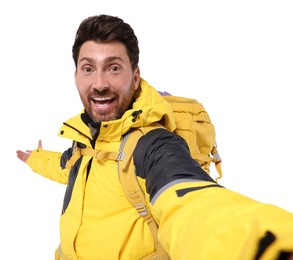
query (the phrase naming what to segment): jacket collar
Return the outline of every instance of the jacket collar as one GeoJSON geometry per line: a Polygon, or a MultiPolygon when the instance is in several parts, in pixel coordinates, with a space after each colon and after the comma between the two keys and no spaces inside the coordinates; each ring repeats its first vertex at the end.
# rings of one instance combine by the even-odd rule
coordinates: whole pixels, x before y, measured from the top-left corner
{"type": "MultiPolygon", "coordinates": [[[[175,120],[172,111],[172,109],[168,102],[162,97],[158,91],[151,86],[143,79],[140,80],[140,90],[132,105],[132,107],[126,111],[120,119],[105,122],[101,122],[98,126],[100,129],[97,140],[111,142],[121,141],[122,136],[127,133],[131,129],[146,126],[156,122],[160,122],[168,129],[172,131],[175,129],[175,120]]],[[[83,110],[80,114],[66,121],[61,128],[58,135],[85,143],[85,139],[92,140],[90,129],[87,124],[92,122],[88,115],[83,110]]]]}

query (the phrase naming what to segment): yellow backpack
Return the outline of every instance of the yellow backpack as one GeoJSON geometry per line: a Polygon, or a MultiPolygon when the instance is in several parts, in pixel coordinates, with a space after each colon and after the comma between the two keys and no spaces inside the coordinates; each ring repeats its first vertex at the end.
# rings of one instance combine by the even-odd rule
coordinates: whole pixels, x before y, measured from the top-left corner
{"type": "Polygon", "coordinates": [[[210,166],[211,162],[215,163],[215,166],[219,175],[218,179],[222,177],[222,173],[220,165],[221,159],[219,155],[217,150],[215,129],[213,124],[211,122],[209,115],[201,104],[194,99],[169,95],[164,97],[171,105],[174,113],[176,125],[175,133],[185,139],[189,147],[192,158],[195,159],[208,174],[210,173],[210,166]]]}
{"type": "MultiPolygon", "coordinates": [[[[139,214],[143,217],[148,224],[154,240],[156,252],[150,256],[148,256],[144,259],[170,259],[159,242],[157,234],[157,225],[149,209],[148,203],[145,199],[145,196],[136,177],[133,159],[133,153],[139,139],[148,132],[152,130],[163,126],[157,124],[136,129],[125,135],[122,141],[119,152],[100,151],[90,148],[79,148],[75,144],[73,155],[66,165],[66,168],[70,169],[81,155],[88,155],[99,160],[102,159],[116,160],[118,165],[118,173],[120,177],[120,181],[123,189],[128,200],[137,210],[139,214]]],[[[169,95],[164,97],[170,104],[174,113],[176,125],[175,133],[185,139],[189,147],[192,158],[196,160],[207,174],[210,174],[210,163],[214,163],[219,176],[216,180],[222,177],[221,164],[221,159],[217,151],[216,142],[215,130],[208,114],[202,105],[194,99],[169,95]]]]}

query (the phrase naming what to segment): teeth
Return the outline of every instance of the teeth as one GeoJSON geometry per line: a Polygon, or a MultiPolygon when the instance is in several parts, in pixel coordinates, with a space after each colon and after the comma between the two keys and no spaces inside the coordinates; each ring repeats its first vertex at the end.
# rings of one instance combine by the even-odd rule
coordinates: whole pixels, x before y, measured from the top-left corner
{"type": "Polygon", "coordinates": [[[98,98],[93,98],[93,100],[98,101],[105,101],[113,99],[110,97],[96,97],[98,98]]]}

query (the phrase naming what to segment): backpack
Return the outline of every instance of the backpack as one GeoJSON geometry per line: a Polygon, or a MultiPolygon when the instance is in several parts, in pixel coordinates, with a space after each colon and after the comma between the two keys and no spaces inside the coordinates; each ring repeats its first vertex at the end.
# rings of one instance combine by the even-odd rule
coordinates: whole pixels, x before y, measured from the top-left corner
{"type": "MultiPolygon", "coordinates": [[[[124,192],[128,200],[137,210],[141,217],[143,217],[148,224],[154,240],[156,252],[150,256],[147,256],[147,259],[170,259],[158,240],[157,231],[157,225],[149,209],[148,203],[145,199],[145,196],[136,177],[133,159],[133,153],[139,139],[148,132],[163,126],[157,123],[149,126],[139,128],[131,131],[124,136],[118,153],[116,152],[98,151],[91,148],[78,148],[76,142],[74,142],[73,156],[67,161],[66,168],[70,169],[81,155],[89,155],[98,159],[108,159],[117,161],[118,169],[118,174],[124,192]]],[[[222,177],[221,164],[221,159],[217,150],[215,134],[215,129],[208,114],[200,102],[194,99],[168,95],[162,97],[170,103],[175,117],[176,128],[174,132],[178,135],[184,138],[188,145],[192,158],[196,160],[207,174],[210,174],[210,164],[213,162],[219,175],[216,180],[222,177]]]]}

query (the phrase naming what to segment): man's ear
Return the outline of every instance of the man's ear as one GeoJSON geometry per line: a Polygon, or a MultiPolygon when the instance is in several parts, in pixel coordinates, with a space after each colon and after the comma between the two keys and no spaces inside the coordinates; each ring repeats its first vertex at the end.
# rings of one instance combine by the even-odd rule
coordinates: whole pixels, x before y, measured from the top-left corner
{"type": "Polygon", "coordinates": [[[133,78],[133,82],[135,86],[135,89],[137,89],[139,85],[140,81],[140,69],[141,68],[137,67],[134,73],[133,78]]]}

